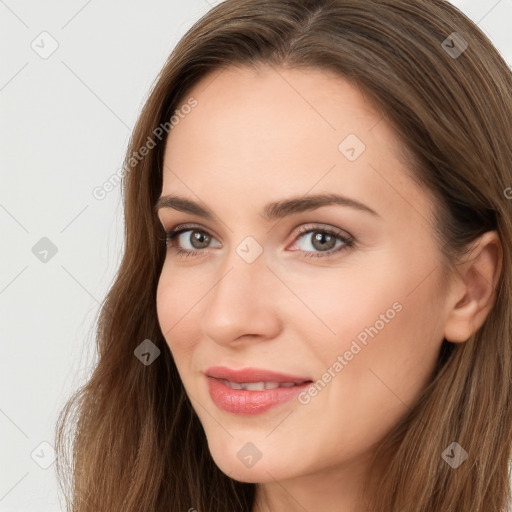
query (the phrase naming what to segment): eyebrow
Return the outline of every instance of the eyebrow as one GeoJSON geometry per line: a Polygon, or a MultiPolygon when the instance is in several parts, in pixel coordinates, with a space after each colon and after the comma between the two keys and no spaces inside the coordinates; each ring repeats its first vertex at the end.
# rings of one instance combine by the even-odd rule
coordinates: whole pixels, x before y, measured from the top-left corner
{"type": "MultiPolygon", "coordinates": [[[[326,206],[333,205],[339,205],[356,209],[370,214],[374,216],[381,217],[378,213],[363,203],[351,198],[335,194],[318,194],[307,196],[297,197],[269,203],[264,207],[262,216],[265,220],[270,221],[280,219],[290,215],[313,210],[326,206]]],[[[195,215],[212,220],[216,217],[211,210],[187,198],[176,195],[166,195],[159,198],[153,209],[156,215],[161,208],[169,208],[186,213],[195,215]]]]}

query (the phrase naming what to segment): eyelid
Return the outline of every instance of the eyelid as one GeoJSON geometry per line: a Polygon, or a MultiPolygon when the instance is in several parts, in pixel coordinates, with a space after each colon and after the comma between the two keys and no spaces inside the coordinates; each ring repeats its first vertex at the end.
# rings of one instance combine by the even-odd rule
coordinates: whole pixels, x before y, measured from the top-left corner
{"type": "MultiPolygon", "coordinates": [[[[327,251],[305,251],[300,249],[296,249],[291,252],[302,252],[304,257],[333,257],[346,250],[355,246],[356,240],[349,232],[328,224],[320,223],[310,223],[301,225],[295,234],[292,243],[293,246],[301,236],[316,231],[320,231],[334,236],[344,244],[336,249],[331,249],[327,251]]],[[[196,230],[206,233],[210,237],[217,239],[216,236],[212,235],[209,229],[194,223],[179,224],[168,230],[164,227],[166,245],[169,239],[173,240],[179,236],[184,232],[196,230]]],[[[183,255],[191,255],[208,252],[203,249],[183,249],[176,245],[175,249],[183,255]]]]}
{"type": "Polygon", "coordinates": [[[196,230],[204,232],[213,237],[217,239],[218,238],[215,232],[198,224],[192,223],[182,223],[168,229],[161,223],[167,238],[170,234],[175,235],[181,234],[177,232],[189,230],[196,230]]]}
{"type": "MultiPolygon", "coordinates": [[[[347,231],[328,224],[320,223],[310,223],[306,224],[301,224],[295,236],[301,235],[308,232],[316,229],[321,230],[330,230],[334,232],[338,235],[345,238],[354,239],[354,237],[347,231]]],[[[206,232],[207,234],[212,235],[212,230],[195,223],[185,223],[179,224],[171,228],[166,229],[162,222],[160,223],[167,234],[173,233],[187,229],[195,229],[206,232]]]]}
{"type": "Polygon", "coordinates": [[[302,234],[317,230],[331,232],[343,238],[354,240],[354,237],[350,233],[345,230],[336,227],[329,224],[321,223],[309,223],[300,225],[296,233],[295,238],[302,234]]]}

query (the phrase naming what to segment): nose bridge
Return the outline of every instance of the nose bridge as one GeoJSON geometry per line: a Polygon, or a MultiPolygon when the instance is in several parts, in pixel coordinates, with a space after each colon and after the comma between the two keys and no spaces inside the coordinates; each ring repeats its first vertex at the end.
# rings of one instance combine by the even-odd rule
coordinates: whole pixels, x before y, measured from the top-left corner
{"type": "Polygon", "coordinates": [[[247,236],[241,242],[231,247],[222,264],[219,273],[219,280],[213,291],[217,301],[224,300],[239,300],[251,298],[251,291],[254,293],[259,284],[269,280],[265,274],[269,273],[266,263],[266,254],[264,253],[263,246],[251,236],[247,236]]]}
{"type": "Polygon", "coordinates": [[[226,259],[219,274],[219,279],[212,292],[211,297],[210,306],[217,309],[217,313],[222,316],[232,310],[238,310],[241,315],[247,314],[252,307],[256,306],[260,299],[257,295],[263,291],[258,284],[266,280],[262,274],[269,271],[264,264],[263,258],[261,255],[252,262],[248,262],[238,253],[240,246],[232,249],[229,255],[226,259]]]}

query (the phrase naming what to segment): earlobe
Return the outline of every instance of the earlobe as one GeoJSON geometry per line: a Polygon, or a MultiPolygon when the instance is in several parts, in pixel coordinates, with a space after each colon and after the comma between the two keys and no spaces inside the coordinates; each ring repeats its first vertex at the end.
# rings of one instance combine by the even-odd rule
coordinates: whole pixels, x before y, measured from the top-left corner
{"type": "Polygon", "coordinates": [[[485,233],[474,242],[471,249],[461,264],[457,266],[457,275],[455,279],[456,284],[453,288],[450,308],[445,325],[444,337],[448,341],[456,343],[467,341],[484,323],[496,300],[496,293],[502,266],[502,247],[496,231],[490,231],[485,233]]]}

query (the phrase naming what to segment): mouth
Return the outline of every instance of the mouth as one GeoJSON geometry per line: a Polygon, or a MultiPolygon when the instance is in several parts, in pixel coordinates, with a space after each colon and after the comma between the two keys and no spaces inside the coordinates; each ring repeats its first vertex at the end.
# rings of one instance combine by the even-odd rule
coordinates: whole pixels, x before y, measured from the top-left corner
{"type": "Polygon", "coordinates": [[[302,384],[311,383],[311,380],[300,382],[283,382],[271,381],[249,382],[235,382],[230,380],[224,379],[218,379],[231,389],[238,390],[260,391],[272,389],[283,388],[288,388],[296,386],[301,386],[302,384]]]}
{"type": "Polygon", "coordinates": [[[237,370],[225,367],[211,367],[204,372],[207,379],[208,390],[211,398],[215,405],[224,412],[240,415],[251,415],[260,414],[291,400],[306,389],[314,381],[309,378],[280,373],[262,369],[252,368],[237,370]]]}

